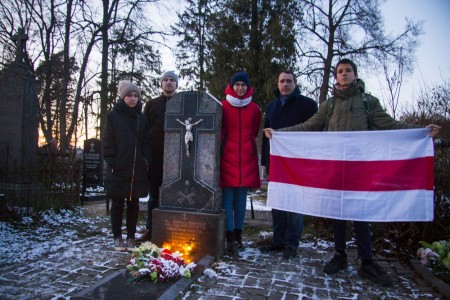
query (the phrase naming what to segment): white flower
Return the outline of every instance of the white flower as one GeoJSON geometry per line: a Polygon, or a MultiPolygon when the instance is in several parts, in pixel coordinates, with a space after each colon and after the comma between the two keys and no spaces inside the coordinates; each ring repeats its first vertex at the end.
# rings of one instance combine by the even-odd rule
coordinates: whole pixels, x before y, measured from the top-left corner
{"type": "Polygon", "coordinates": [[[421,264],[427,265],[429,263],[429,259],[434,257],[438,257],[439,255],[435,252],[429,248],[419,248],[417,251],[417,256],[419,257],[421,264]]]}
{"type": "Polygon", "coordinates": [[[151,270],[147,268],[142,268],[137,271],[142,275],[148,274],[151,273],[151,270]]]}

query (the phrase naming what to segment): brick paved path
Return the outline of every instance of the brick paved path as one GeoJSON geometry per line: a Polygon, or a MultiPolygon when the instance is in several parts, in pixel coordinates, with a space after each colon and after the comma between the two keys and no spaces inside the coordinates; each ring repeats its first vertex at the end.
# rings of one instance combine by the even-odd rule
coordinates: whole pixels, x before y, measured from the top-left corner
{"type": "Polygon", "coordinates": [[[215,263],[214,268],[218,274],[217,278],[202,277],[191,289],[186,295],[185,299],[440,299],[440,295],[431,288],[409,267],[404,266],[394,260],[388,260],[378,259],[379,264],[389,272],[394,281],[393,287],[385,288],[364,280],[357,275],[358,266],[355,250],[349,250],[349,270],[330,276],[325,274],[322,270],[324,262],[330,259],[333,254],[332,249],[311,248],[309,244],[301,244],[298,257],[287,261],[281,257],[281,253],[275,254],[261,254],[256,248],[248,248],[242,253],[243,258],[222,263],[215,263]]]}
{"type": "MultiPolygon", "coordinates": [[[[392,288],[384,288],[363,280],[357,274],[358,263],[355,258],[355,249],[349,250],[349,270],[332,276],[325,275],[322,270],[324,262],[330,259],[333,253],[328,245],[314,244],[302,242],[296,259],[286,260],[281,257],[281,253],[273,254],[261,254],[258,249],[251,245],[243,251],[240,259],[227,260],[223,259],[212,266],[218,277],[201,276],[185,295],[179,297],[183,299],[441,299],[440,295],[434,290],[408,265],[404,265],[395,260],[378,259],[379,263],[389,272],[395,282],[392,288]]],[[[125,267],[129,254],[113,252],[108,220],[106,215],[99,224],[98,235],[70,242],[53,254],[31,261],[7,265],[0,263],[0,299],[67,299],[117,270],[125,267]]],[[[247,217],[246,225],[270,229],[270,212],[258,212],[254,221],[247,217]]],[[[93,222],[98,222],[98,216],[103,214],[104,203],[87,206],[86,213],[93,217],[93,222]]],[[[140,217],[140,225],[144,222],[145,217],[140,217]]]]}

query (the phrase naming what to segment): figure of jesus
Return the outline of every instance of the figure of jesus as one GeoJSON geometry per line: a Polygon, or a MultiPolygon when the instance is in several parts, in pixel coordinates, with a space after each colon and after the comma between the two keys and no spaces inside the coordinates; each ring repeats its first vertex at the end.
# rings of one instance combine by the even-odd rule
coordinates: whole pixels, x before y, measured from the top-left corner
{"type": "Polygon", "coordinates": [[[189,117],[184,123],[178,119],[177,120],[180,124],[184,125],[186,129],[185,137],[185,141],[186,155],[188,157],[190,156],[189,147],[189,143],[194,141],[193,140],[192,128],[196,125],[203,121],[203,119],[201,119],[194,123],[191,123],[192,119],[189,117]]]}

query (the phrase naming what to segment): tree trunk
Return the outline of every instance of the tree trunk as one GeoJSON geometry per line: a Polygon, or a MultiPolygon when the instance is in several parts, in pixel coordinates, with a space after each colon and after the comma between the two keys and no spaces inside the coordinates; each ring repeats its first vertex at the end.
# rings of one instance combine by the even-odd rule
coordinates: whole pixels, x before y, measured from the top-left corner
{"type": "Polygon", "coordinates": [[[61,93],[60,108],[60,149],[63,151],[69,150],[70,140],[71,137],[67,135],[67,111],[68,91],[68,87],[70,83],[70,65],[71,65],[69,52],[70,44],[70,32],[71,22],[72,6],[73,0],[68,0],[66,5],[67,5],[65,25],[64,56],[63,62],[64,66],[64,71],[62,89],[61,93]]]}
{"type": "Polygon", "coordinates": [[[103,0],[103,13],[102,36],[102,48],[101,71],[101,80],[100,103],[100,125],[99,127],[101,140],[103,137],[103,133],[106,121],[107,114],[108,110],[108,60],[109,38],[108,33],[110,17],[109,12],[109,0],[103,0]]]}

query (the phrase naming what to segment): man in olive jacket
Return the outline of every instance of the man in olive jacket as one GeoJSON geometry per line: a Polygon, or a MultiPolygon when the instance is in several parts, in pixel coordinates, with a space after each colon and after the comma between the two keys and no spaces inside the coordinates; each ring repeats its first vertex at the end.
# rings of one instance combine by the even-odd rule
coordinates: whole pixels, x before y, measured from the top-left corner
{"type": "MultiPolygon", "coordinates": [[[[356,65],[350,59],[342,59],[337,63],[335,71],[336,83],[333,90],[334,97],[322,103],[317,114],[305,122],[294,126],[278,129],[282,131],[362,131],[375,129],[380,130],[417,128],[417,126],[394,120],[383,108],[378,99],[365,93],[365,86],[363,81],[358,78],[356,65]]],[[[392,285],[392,280],[386,273],[373,259],[373,253],[370,227],[369,222],[353,221],[353,225],[359,258],[361,259],[361,266],[358,272],[359,275],[381,285],[386,286],[392,285]]],[[[324,272],[330,274],[334,274],[347,268],[346,241],[346,220],[333,220],[333,227],[335,247],[336,252],[332,260],[325,265],[324,272]]],[[[430,136],[434,137],[439,132],[440,126],[431,124],[426,127],[431,129],[430,136]]],[[[271,138],[272,128],[265,128],[264,133],[267,138],[271,138]]]]}

